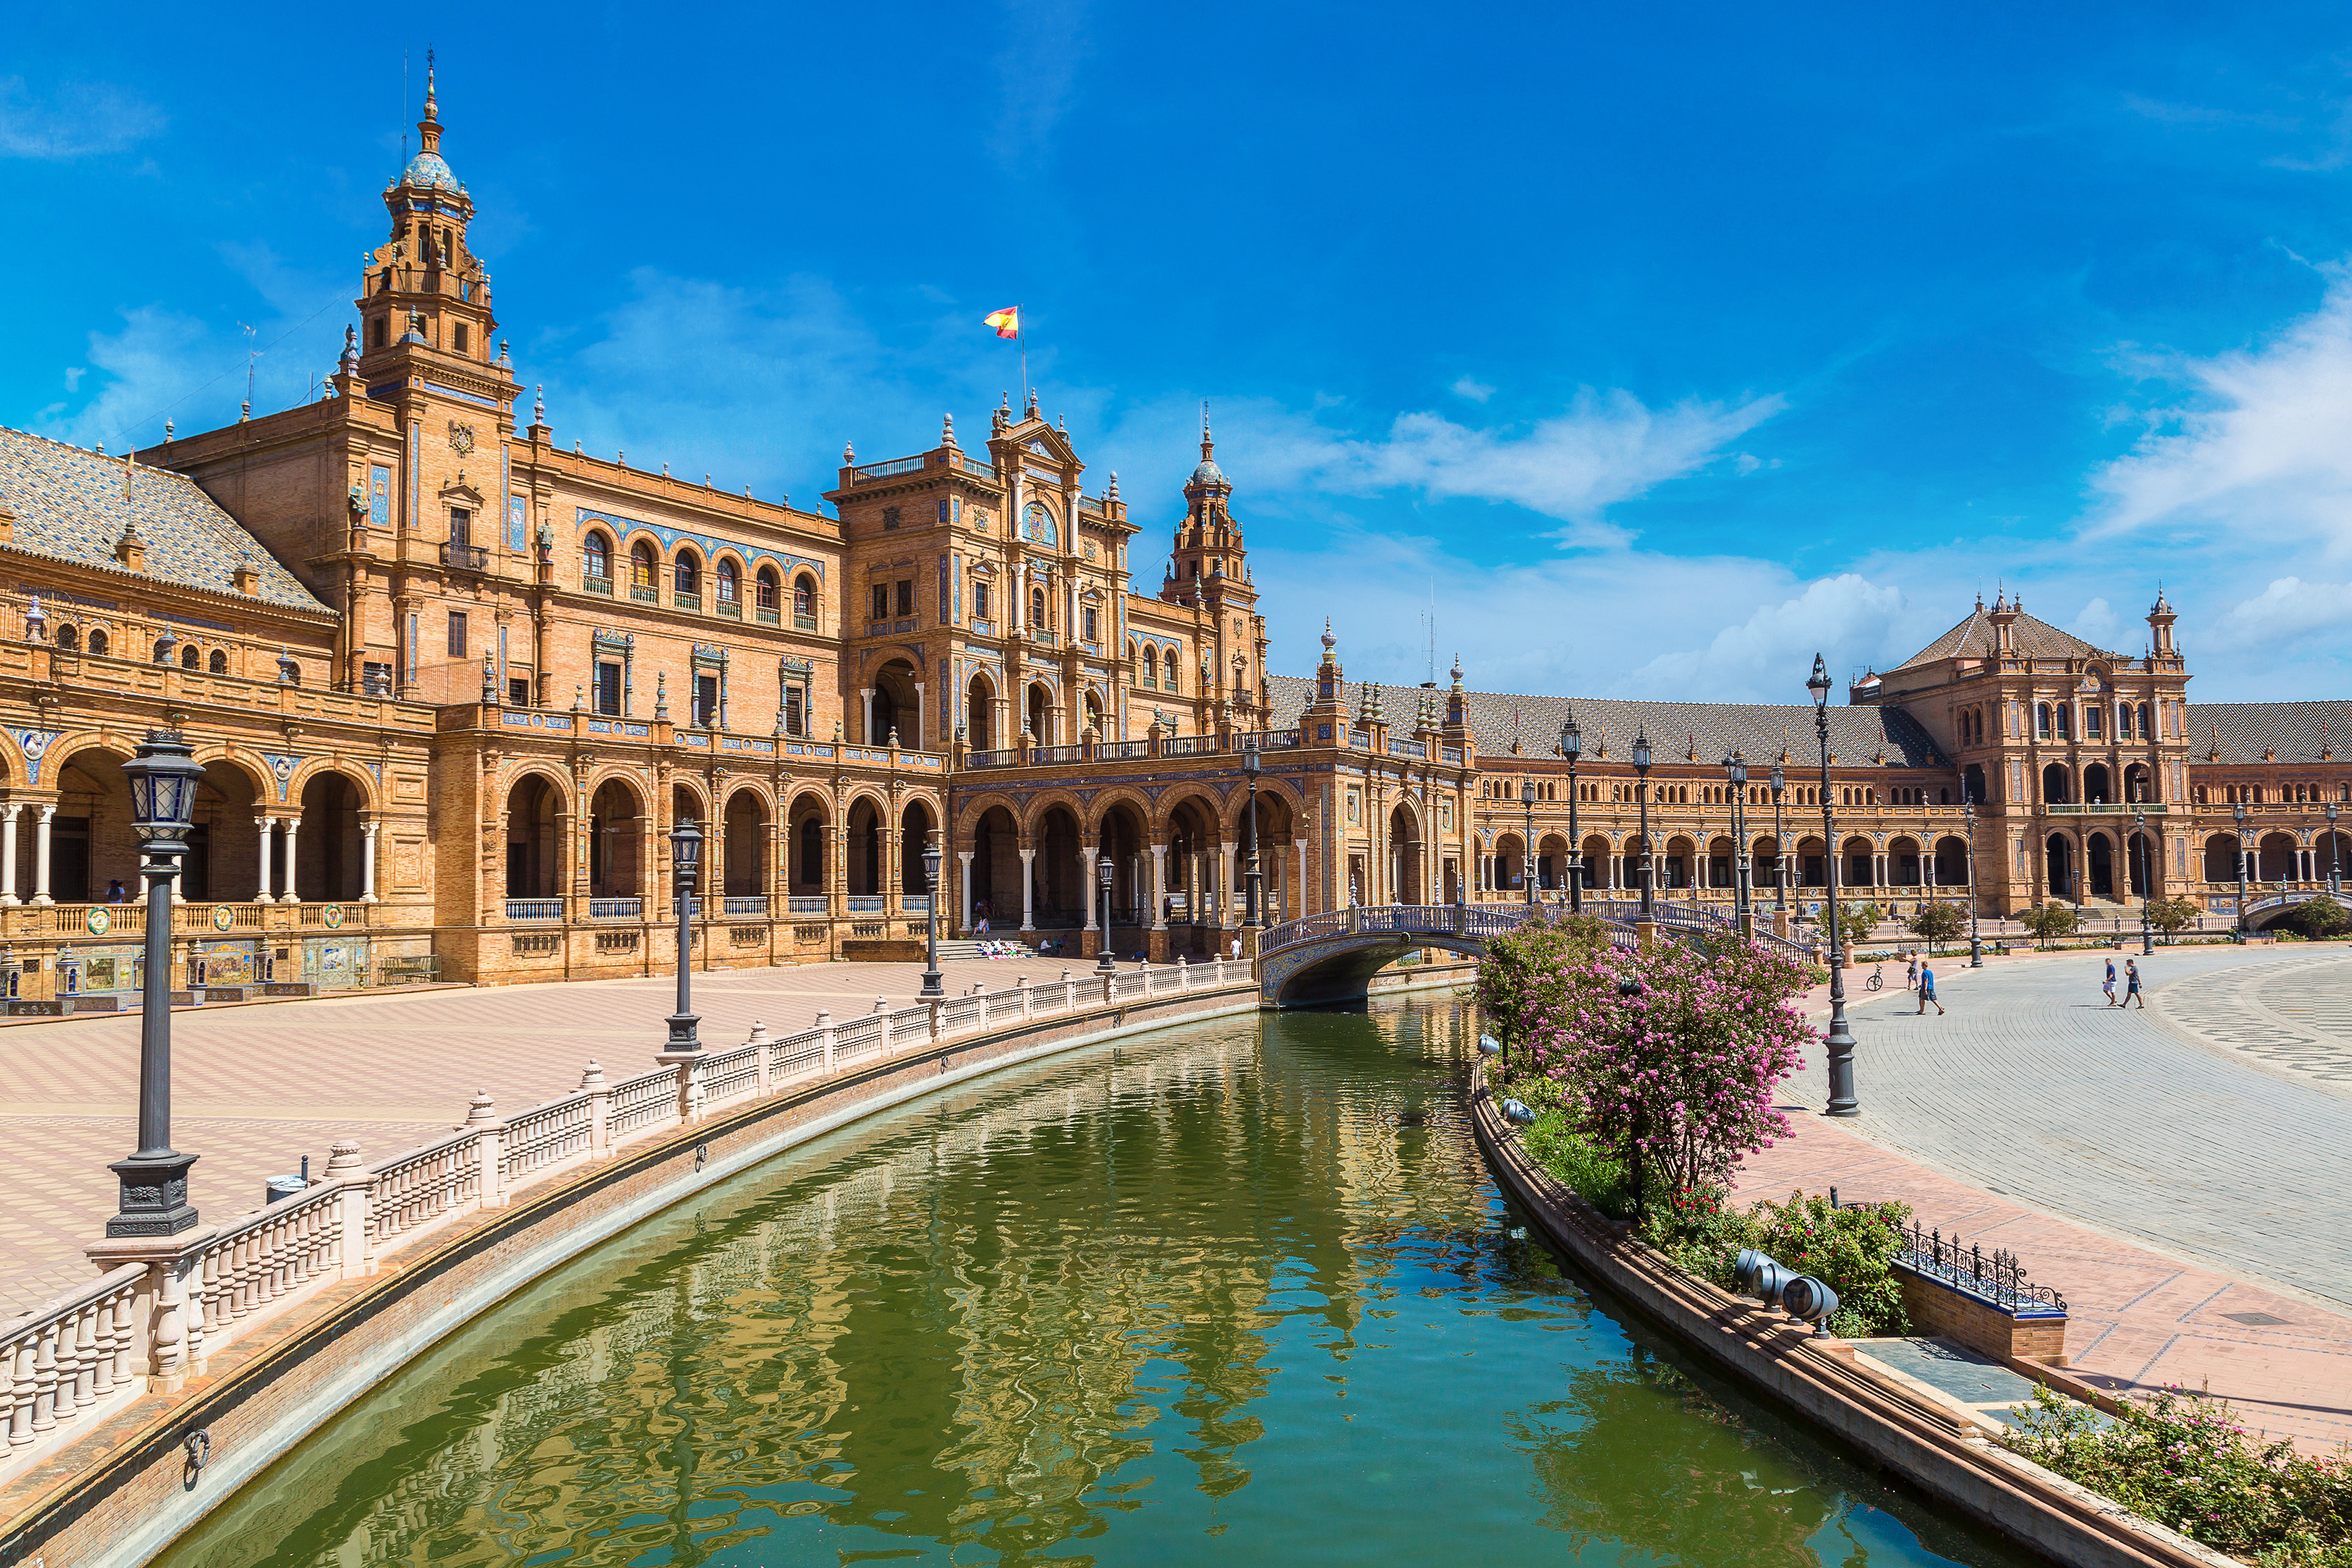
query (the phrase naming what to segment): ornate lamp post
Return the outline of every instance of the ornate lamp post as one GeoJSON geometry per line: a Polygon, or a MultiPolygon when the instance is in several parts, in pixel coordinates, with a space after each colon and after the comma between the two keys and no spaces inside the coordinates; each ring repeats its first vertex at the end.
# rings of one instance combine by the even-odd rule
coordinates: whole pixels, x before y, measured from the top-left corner
{"type": "Polygon", "coordinates": [[[1536,799],[1536,785],[1531,777],[1522,780],[1521,796],[1524,809],[1525,822],[1522,854],[1522,879],[1526,902],[1531,907],[1537,902],[1536,878],[1534,868],[1533,805],[1536,799]]]}
{"type": "Polygon", "coordinates": [[[2152,868],[2149,864],[2145,833],[2146,818],[2143,811],[2135,813],[2135,846],[2140,864],[2140,873],[2143,888],[2142,928],[2143,955],[2153,955],[2152,929],[2152,868]]]}
{"type": "Polygon", "coordinates": [[[1570,846],[1568,865],[1570,906],[1572,912],[1580,912],[1584,870],[1578,811],[1579,789],[1577,779],[1577,765],[1580,752],[1580,728],[1576,724],[1571,710],[1560,731],[1559,752],[1567,762],[1570,787],[1570,846]]]}
{"type": "Polygon", "coordinates": [[[1097,973],[1107,977],[1114,973],[1116,966],[1112,950],[1111,927],[1111,900],[1114,874],[1114,861],[1106,854],[1097,862],[1100,892],[1101,942],[1097,973]]]}
{"type": "Polygon", "coordinates": [[[697,1053],[702,1049],[698,1032],[698,1017],[691,1012],[692,914],[704,834],[693,818],[684,818],[677,822],[669,836],[672,844],[677,925],[677,967],[676,1013],[667,1020],[669,1033],[664,1054],[697,1053]]]}
{"type": "Polygon", "coordinates": [[[1830,933],[1830,949],[1832,1021],[1824,1044],[1828,1051],[1830,1098],[1826,1112],[1836,1117],[1858,1114],[1853,1062],[1854,1040],[1847,1022],[1843,977],[1843,943],[1838,908],[1839,860],[1826,728],[1826,702],[1832,685],[1823,659],[1819,654],[1807,685],[1815,704],[1827,874],[1825,913],[1830,933]]]}
{"type": "Polygon", "coordinates": [[[1965,801],[1964,805],[1964,818],[1968,854],[1968,883],[1969,904],[1969,929],[1970,967],[1983,967],[1983,958],[1979,922],[1979,912],[1974,869],[1975,862],[1974,819],[1973,801],[1965,801]]]}
{"type": "Polygon", "coordinates": [[[1777,762],[1769,774],[1774,810],[1776,852],[1775,879],[1776,910],[1785,910],[1787,899],[1787,874],[1788,861],[1783,826],[1782,808],[1785,787],[1785,776],[1782,767],[1777,762]]]}
{"type": "Polygon", "coordinates": [[[943,979],[938,964],[937,945],[939,925],[938,908],[942,856],[938,832],[934,830],[928,837],[920,856],[928,890],[926,968],[919,994],[920,1000],[944,999],[943,979]]]}
{"type": "Polygon", "coordinates": [[[1245,901],[1244,926],[1250,929],[1259,929],[1263,926],[1261,899],[1262,878],[1255,825],[1255,792],[1263,761],[1255,738],[1245,743],[1243,758],[1243,768],[1247,784],[1247,802],[1244,830],[1245,901]]]}
{"type": "Polygon", "coordinates": [[[1639,804],[1639,822],[1642,848],[1640,866],[1640,903],[1642,920],[1654,920],[1652,847],[1648,825],[1646,777],[1652,763],[1652,754],[1644,726],[1638,730],[1633,750],[1633,761],[1637,774],[1637,796],[1639,804]]]}
{"type": "Polygon", "coordinates": [[[2339,808],[2336,803],[2328,803],[2325,814],[2329,826],[2329,861],[2328,886],[2330,893],[2340,894],[2341,889],[2339,871],[2336,828],[2339,808]]]}
{"type": "Polygon", "coordinates": [[[2245,929],[2248,891],[2248,853],[2245,837],[2248,815],[2244,802],[2235,804],[2233,814],[2235,825],[2238,894],[2235,926],[2242,938],[2245,929]]]}
{"type": "Polygon", "coordinates": [[[1724,763],[1732,795],[1734,837],[1738,848],[1735,871],[1735,895],[1737,921],[1743,940],[1753,940],[1753,922],[1750,903],[1750,854],[1745,836],[1744,799],[1748,775],[1743,757],[1736,751],[1727,756],[1724,763]]]}
{"type": "Polygon", "coordinates": [[[196,1226],[200,1216],[188,1199],[188,1172],[197,1157],[171,1149],[171,949],[173,891],[190,828],[201,766],[193,762],[191,749],[175,731],[154,729],[123,769],[129,776],[134,831],[142,842],[147,915],[142,1022],[138,1147],[129,1157],[110,1166],[119,1176],[119,1209],[105,1226],[109,1237],[142,1238],[173,1236],[196,1226]]]}

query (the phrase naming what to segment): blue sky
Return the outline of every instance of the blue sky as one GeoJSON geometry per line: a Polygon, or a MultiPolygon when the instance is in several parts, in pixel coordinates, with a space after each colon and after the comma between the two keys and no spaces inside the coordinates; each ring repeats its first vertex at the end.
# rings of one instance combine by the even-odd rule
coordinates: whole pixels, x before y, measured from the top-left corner
{"type": "Polygon", "coordinates": [[[1019,371],[979,316],[1019,301],[1043,401],[1162,546],[1207,397],[1285,668],[1305,670],[1328,614],[1353,676],[1420,679],[1422,613],[1434,601],[1438,653],[1488,689],[1795,700],[1817,647],[1840,672],[1901,659],[2005,582],[2042,618],[2133,653],[2161,577],[2204,699],[2308,698],[2352,693],[2352,16],[2327,5],[1919,8],[1110,6],[1039,0],[1020,5],[478,11],[409,37],[356,11],[132,8],[100,30],[67,6],[22,7],[0,73],[0,194],[13,220],[0,267],[18,311],[0,343],[0,422],[112,448],[235,418],[253,327],[261,407],[295,402],[331,365],[435,45],[448,160],[467,183],[520,375],[544,387],[558,441],[814,503],[849,439],[866,461],[929,446],[946,410],[971,435],[1019,371]]]}

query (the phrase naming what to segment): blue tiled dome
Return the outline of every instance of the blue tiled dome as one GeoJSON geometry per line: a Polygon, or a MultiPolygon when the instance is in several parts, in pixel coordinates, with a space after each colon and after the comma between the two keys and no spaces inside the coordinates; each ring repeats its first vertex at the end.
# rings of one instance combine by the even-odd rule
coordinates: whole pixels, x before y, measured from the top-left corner
{"type": "Polygon", "coordinates": [[[1192,484],[1202,486],[1225,486],[1228,482],[1221,469],[1213,461],[1205,459],[1196,467],[1192,476],[1192,484]]]}
{"type": "Polygon", "coordinates": [[[401,177],[401,184],[457,193],[463,189],[447,163],[436,153],[421,151],[407,165],[401,177]]]}

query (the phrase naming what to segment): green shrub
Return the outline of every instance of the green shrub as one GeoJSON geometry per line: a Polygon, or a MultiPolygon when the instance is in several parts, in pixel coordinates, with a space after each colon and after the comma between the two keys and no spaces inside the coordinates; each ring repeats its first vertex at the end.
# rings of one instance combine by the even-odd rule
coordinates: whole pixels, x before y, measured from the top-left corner
{"type": "Polygon", "coordinates": [[[2331,898],[2318,897],[2308,900],[2284,917],[2280,922],[2309,940],[2328,940],[2342,936],[2352,930],[2352,917],[2331,898]]]}
{"type": "Polygon", "coordinates": [[[1923,904],[1905,923],[1910,931],[1929,941],[1931,955],[1938,951],[1939,944],[1956,940],[1968,928],[1968,917],[1961,906],[1954,902],[1939,900],[1923,904]]]}
{"type": "Polygon", "coordinates": [[[1895,1203],[1831,1207],[1826,1196],[1794,1194],[1784,1203],[1761,1202],[1744,1209],[1729,1207],[1721,1191],[1678,1194],[1672,1207],[1644,1223],[1643,1237],[1685,1271],[1728,1289],[1738,1289],[1731,1272],[1739,1249],[1756,1247],[1795,1274],[1823,1279],[1838,1294],[1842,1304],[1829,1322],[1832,1332],[1850,1339],[1908,1333],[1909,1324],[1891,1264],[1901,1245],[1901,1224],[1910,1216],[1907,1205],[1895,1203]]]}
{"type": "Polygon", "coordinates": [[[2071,905],[2058,902],[2037,904],[2016,916],[2021,926],[2045,947],[2053,939],[2063,939],[2075,932],[2078,921],[2077,913],[2071,905]]]}
{"type": "Polygon", "coordinates": [[[2203,1394],[2168,1391],[2126,1403],[2112,1419],[2042,1388],[2001,1441],[2042,1466],[2211,1548],[2273,1568],[2352,1568],[2352,1449],[2318,1458],[2298,1454],[2288,1440],[2263,1444],[2236,1420],[2228,1404],[2203,1394]]]}

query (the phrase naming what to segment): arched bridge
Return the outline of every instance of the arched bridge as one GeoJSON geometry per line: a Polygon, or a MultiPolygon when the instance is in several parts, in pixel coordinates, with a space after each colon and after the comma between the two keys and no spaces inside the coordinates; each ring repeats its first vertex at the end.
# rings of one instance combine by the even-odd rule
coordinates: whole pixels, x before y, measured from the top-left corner
{"type": "Polygon", "coordinates": [[[2331,900],[2348,911],[2352,911],[2352,895],[2315,889],[2279,892],[2270,896],[2250,900],[2245,906],[2243,915],[2245,929],[2261,930],[2275,923],[2305,904],[2318,900],[2331,900]]]}
{"type": "MultiPolygon", "coordinates": [[[[1307,1006],[1364,998],[1370,976],[1412,952],[1434,947],[1483,957],[1488,939],[1509,931],[1539,913],[1553,913],[1547,906],[1515,905],[1394,905],[1355,907],[1307,916],[1269,929],[1260,942],[1258,970],[1263,1005],[1276,1007],[1307,1006]]],[[[1632,926],[1609,919],[1615,938],[1629,945],[1635,940],[1632,926]]]]}

